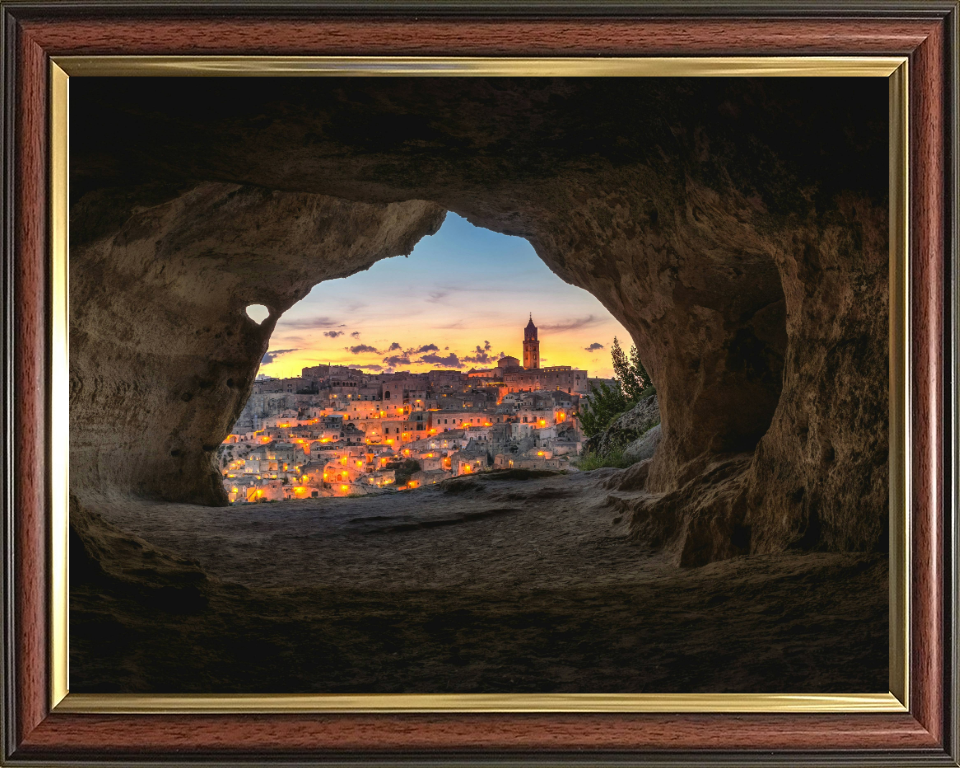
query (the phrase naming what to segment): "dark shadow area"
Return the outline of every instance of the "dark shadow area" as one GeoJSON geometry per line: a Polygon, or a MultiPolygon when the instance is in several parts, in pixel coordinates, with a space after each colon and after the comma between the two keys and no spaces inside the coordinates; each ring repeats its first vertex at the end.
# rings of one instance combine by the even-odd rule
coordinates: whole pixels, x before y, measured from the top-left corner
{"type": "Polygon", "coordinates": [[[103,521],[92,521],[71,549],[71,689],[80,692],[517,692],[782,692],[787,693],[886,692],[888,674],[886,556],[865,554],[800,554],[741,557],[694,569],[675,569],[665,557],[630,539],[616,512],[583,506],[583,499],[597,494],[596,476],[511,479],[495,474],[403,495],[386,508],[376,497],[278,503],[209,510],[170,505],[160,520],[156,507],[132,505],[107,512],[179,556],[179,560],[145,542],[139,547],[103,544],[103,521]],[[91,564],[83,544],[111,569],[109,576],[91,564]]]}

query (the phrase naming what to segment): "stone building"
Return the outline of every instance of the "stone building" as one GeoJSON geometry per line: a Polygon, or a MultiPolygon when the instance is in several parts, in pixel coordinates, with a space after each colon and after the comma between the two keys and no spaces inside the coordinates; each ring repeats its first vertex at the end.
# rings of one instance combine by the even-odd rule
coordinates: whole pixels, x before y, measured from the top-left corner
{"type": "Polygon", "coordinates": [[[566,366],[554,366],[535,370],[523,369],[513,373],[505,373],[502,388],[506,393],[542,390],[557,390],[572,394],[584,394],[588,393],[587,376],[587,371],[566,366]]]}
{"type": "Polygon", "coordinates": [[[422,374],[403,372],[370,374],[346,366],[324,365],[304,368],[300,377],[276,380],[260,379],[216,461],[231,503],[388,493],[398,489],[393,472],[409,460],[420,462],[419,474],[404,481],[403,490],[436,484],[443,478],[520,466],[540,467],[569,466],[582,447],[576,419],[581,396],[587,389],[588,372],[566,366],[540,367],[539,336],[531,315],[523,335],[524,367],[518,358],[504,355],[491,368],[471,371],[435,370],[422,374]]]}
{"type": "Polygon", "coordinates": [[[537,327],[533,324],[531,312],[529,321],[524,331],[523,350],[523,367],[529,370],[538,369],[540,361],[538,333],[537,327]]]}

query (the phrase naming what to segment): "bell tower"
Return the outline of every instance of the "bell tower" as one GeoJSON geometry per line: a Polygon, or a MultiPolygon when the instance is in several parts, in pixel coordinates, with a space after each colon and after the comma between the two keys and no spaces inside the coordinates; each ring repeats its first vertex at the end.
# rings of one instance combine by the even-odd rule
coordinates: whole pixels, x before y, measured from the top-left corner
{"type": "Polygon", "coordinates": [[[529,321],[524,330],[523,351],[523,367],[526,369],[538,369],[540,365],[539,348],[538,331],[532,320],[532,312],[529,321]]]}

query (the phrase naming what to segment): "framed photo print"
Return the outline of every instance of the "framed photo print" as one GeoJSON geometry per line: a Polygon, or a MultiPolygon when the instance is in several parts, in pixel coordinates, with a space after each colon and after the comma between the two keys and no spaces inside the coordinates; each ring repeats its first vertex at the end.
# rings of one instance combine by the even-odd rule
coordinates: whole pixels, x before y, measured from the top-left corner
{"type": "Polygon", "coordinates": [[[163,2],[3,3],[4,510],[3,764],[740,764],[958,765],[956,421],[957,3],[727,5],[163,2]]]}

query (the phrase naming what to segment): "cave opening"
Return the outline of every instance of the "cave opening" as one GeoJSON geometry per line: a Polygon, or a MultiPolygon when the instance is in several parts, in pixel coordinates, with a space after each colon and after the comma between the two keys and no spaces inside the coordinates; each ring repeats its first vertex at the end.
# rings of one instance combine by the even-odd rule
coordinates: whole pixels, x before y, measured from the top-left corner
{"type": "Polygon", "coordinates": [[[246,313],[258,326],[271,315],[268,308],[261,304],[251,304],[245,308],[246,313]]]}
{"type": "MultiPolygon", "coordinates": [[[[450,212],[438,232],[419,241],[408,256],[383,260],[352,276],[321,283],[277,319],[248,400],[215,457],[230,504],[385,494],[413,490],[462,476],[509,469],[576,473],[584,446],[600,427],[588,418],[586,431],[579,421],[580,409],[600,385],[620,392],[610,356],[616,342],[630,348],[629,334],[595,297],[553,275],[527,241],[474,226],[450,212]]],[[[649,458],[656,441],[642,454],[605,459],[612,466],[649,458]]],[[[660,423],[656,406],[650,407],[649,425],[660,423]]]]}

